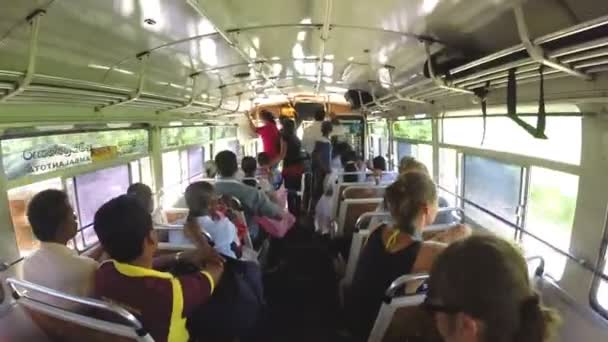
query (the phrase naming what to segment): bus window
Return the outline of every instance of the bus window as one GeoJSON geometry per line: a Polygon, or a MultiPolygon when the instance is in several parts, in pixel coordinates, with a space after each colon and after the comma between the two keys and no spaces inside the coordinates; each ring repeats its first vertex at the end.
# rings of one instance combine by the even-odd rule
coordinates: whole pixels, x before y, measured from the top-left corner
{"type": "Polygon", "coordinates": [[[188,149],[188,173],[189,173],[188,177],[191,182],[196,179],[200,179],[202,175],[203,171],[203,152],[201,147],[197,147],[188,149]]]}
{"type": "Polygon", "coordinates": [[[130,168],[131,183],[137,183],[141,182],[141,176],[139,164],[139,161],[133,161],[131,162],[130,163],[130,168]]]}
{"type": "Polygon", "coordinates": [[[414,145],[407,142],[402,141],[398,141],[397,144],[397,153],[398,159],[397,164],[399,163],[402,158],[410,156],[415,157],[417,154],[417,145],[414,145]]]}
{"type": "Polygon", "coordinates": [[[151,188],[154,183],[152,179],[152,173],[150,159],[149,157],[144,157],[139,160],[141,173],[141,182],[150,186],[151,188]]]}
{"type": "Polygon", "coordinates": [[[51,179],[26,185],[21,187],[10,189],[8,193],[10,212],[16,236],[17,245],[21,256],[26,256],[30,254],[34,251],[39,248],[39,242],[34,236],[30,225],[27,218],[27,207],[30,201],[35,195],[41,191],[49,189],[54,189],[63,190],[62,182],[60,178],[53,178],[51,179]]]}
{"type": "MultiPolygon", "coordinates": [[[[569,250],[575,213],[578,185],[578,176],[532,166],[529,186],[530,190],[527,207],[525,229],[542,238],[554,246],[562,250],[569,250]]],[[[546,264],[546,271],[558,280],[562,277],[566,264],[566,257],[562,256],[532,237],[523,234],[523,247],[529,255],[540,255],[544,257],[546,264]]]]}
{"type": "Polygon", "coordinates": [[[452,194],[458,194],[458,168],[457,160],[458,154],[456,150],[444,148],[439,148],[439,175],[438,184],[441,188],[439,192],[442,197],[447,200],[450,206],[457,206],[457,198],[452,194]],[[442,188],[448,190],[446,191],[441,189],[442,188]]]}
{"type": "Polygon", "coordinates": [[[179,151],[169,151],[162,154],[163,176],[163,207],[172,207],[181,195],[181,174],[182,176],[179,151]]]}
{"type": "MultiPolygon", "coordinates": [[[[522,167],[502,163],[495,160],[465,154],[464,163],[464,197],[468,200],[500,217],[506,221],[516,225],[518,221],[517,209],[520,203],[520,195],[522,180],[522,167]]],[[[507,224],[470,204],[465,203],[465,210],[468,216],[483,227],[504,237],[513,238],[515,230],[507,224]]]]}
{"type": "MultiPolygon", "coordinates": [[[[111,199],[120,195],[125,194],[130,184],[128,165],[121,165],[115,167],[99,170],[86,174],[80,175],[75,177],[75,185],[79,214],[78,216],[81,227],[85,227],[93,223],[95,213],[104,203],[111,199]]],[[[91,229],[87,229],[85,234],[85,241],[90,239],[96,241],[95,232],[91,229]]]]}
{"type": "Polygon", "coordinates": [[[433,149],[432,145],[424,144],[418,144],[417,147],[417,153],[416,158],[426,166],[428,170],[432,178],[434,173],[433,174],[434,169],[433,164],[433,149]]]}

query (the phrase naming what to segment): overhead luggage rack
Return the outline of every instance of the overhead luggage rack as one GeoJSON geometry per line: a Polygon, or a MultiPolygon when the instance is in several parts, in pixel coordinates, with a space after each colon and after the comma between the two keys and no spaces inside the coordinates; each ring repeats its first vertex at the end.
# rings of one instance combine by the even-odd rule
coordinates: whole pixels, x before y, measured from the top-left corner
{"type": "Polygon", "coordinates": [[[544,74],[545,80],[570,76],[589,80],[597,73],[608,71],[608,15],[532,40],[528,35],[521,8],[515,7],[514,11],[522,43],[452,69],[445,75],[430,75],[436,78],[407,84],[402,88],[394,90],[377,100],[383,107],[403,101],[402,98],[415,98],[427,102],[431,102],[443,97],[460,95],[487,86],[491,89],[506,87],[509,70],[515,69],[517,83],[536,81],[540,78],[539,70],[543,63],[546,67],[544,74]]]}

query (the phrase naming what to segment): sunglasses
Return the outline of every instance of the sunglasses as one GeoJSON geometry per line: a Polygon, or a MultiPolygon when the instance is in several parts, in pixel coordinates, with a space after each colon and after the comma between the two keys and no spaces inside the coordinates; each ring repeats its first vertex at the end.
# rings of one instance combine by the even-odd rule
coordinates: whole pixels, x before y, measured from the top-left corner
{"type": "Polygon", "coordinates": [[[454,306],[439,304],[435,302],[428,296],[427,296],[424,301],[421,305],[421,308],[428,312],[432,314],[436,313],[455,314],[463,311],[463,310],[454,306]]]}

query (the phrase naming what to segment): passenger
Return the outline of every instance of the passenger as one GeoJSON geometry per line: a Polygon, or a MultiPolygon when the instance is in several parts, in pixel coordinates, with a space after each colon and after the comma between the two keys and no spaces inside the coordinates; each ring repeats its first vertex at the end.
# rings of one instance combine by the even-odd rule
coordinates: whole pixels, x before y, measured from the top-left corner
{"type": "Polygon", "coordinates": [[[279,158],[283,161],[282,175],[284,182],[285,189],[287,190],[287,204],[290,213],[297,217],[299,214],[301,203],[300,197],[298,193],[301,190],[302,176],[304,172],[304,160],[301,141],[296,134],[295,122],[290,119],[283,120],[283,131],[281,137],[281,145],[279,158]]]}
{"type": "Polygon", "coordinates": [[[333,128],[331,123],[327,121],[322,121],[321,130],[322,135],[315,143],[313,151],[311,155],[312,157],[312,169],[314,181],[313,188],[313,202],[316,206],[316,203],[323,194],[323,186],[325,177],[331,173],[331,165],[332,145],[329,139],[329,136],[333,128]]]}
{"type": "Polygon", "coordinates": [[[262,152],[257,155],[258,168],[256,174],[256,178],[264,183],[269,183],[267,184],[262,184],[264,191],[268,193],[275,190],[279,188],[282,182],[282,178],[280,173],[277,168],[273,167],[272,161],[268,153],[262,152]]]}
{"type": "MultiPolygon", "coordinates": [[[[420,172],[424,173],[430,177],[432,177],[429,172],[426,166],[421,162],[412,157],[405,157],[400,160],[399,173],[402,174],[408,172],[420,172]]],[[[434,224],[451,224],[457,222],[457,220],[450,211],[445,211],[437,214],[434,224]]],[[[448,201],[444,197],[440,196],[438,198],[438,208],[445,208],[449,207],[448,201]]]]}
{"type": "Polygon", "coordinates": [[[94,228],[102,245],[112,259],[101,264],[95,275],[95,292],[99,298],[123,306],[137,317],[155,341],[189,341],[189,334],[186,328],[186,318],[209,299],[223,272],[222,260],[202,235],[196,221],[188,223],[185,228],[187,236],[193,240],[197,250],[192,252],[154,258],[158,242],[150,216],[136,200],[128,196],[120,196],[104,204],[97,212],[94,219],[94,228]],[[156,269],[163,269],[181,260],[190,262],[199,267],[204,263],[206,267],[200,271],[177,277],[169,273],[153,270],[153,263],[156,269]]]}
{"type": "MultiPolygon", "coordinates": [[[[98,266],[96,259],[100,258],[103,252],[102,248],[96,248],[91,258],[84,256],[80,256],[73,250],[67,247],[67,243],[76,235],[78,226],[75,214],[66,194],[58,190],[44,190],[34,196],[28,205],[27,216],[35,236],[40,242],[40,248],[31,255],[25,259],[23,266],[24,280],[76,296],[87,297],[92,296],[94,273],[98,266]]],[[[51,303],[68,308],[78,308],[63,301],[51,303]]]]}
{"type": "Polygon", "coordinates": [[[365,164],[357,153],[353,150],[348,150],[342,157],[342,162],[344,166],[344,172],[352,173],[348,175],[343,176],[343,182],[366,182],[366,168],[365,164]],[[358,173],[356,174],[351,174],[353,173],[358,173]]]}
{"type": "Polygon", "coordinates": [[[162,212],[161,208],[154,209],[154,203],[153,194],[151,189],[148,185],[141,183],[133,183],[127,190],[127,195],[131,196],[138,200],[141,205],[149,211],[152,216],[153,222],[156,223],[164,224],[168,223],[165,216],[162,212]]]}
{"type": "Polygon", "coordinates": [[[304,129],[303,132],[302,144],[305,150],[312,156],[315,147],[316,141],[322,138],[322,125],[325,119],[325,112],[324,108],[320,108],[320,109],[316,111],[314,115],[314,119],[313,123],[304,129]]]}
{"type": "Polygon", "coordinates": [[[215,185],[217,192],[224,195],[229,195],[238,199],[242,203],[250,233],[254,240],[258,235],[259,229],[252,216],[259,216],[277,219],[282,219],[282,210],[270,200],[266,194],[258,190],[248,186],[236,180],[234,176],[238,168],[236,156],[233,152],[227,150],[218,153],[215,158],[216,164],[218,168],[219,178],[215,185]]]}
{"type": "Polygon", "coordinates": [[[368,181],[372,180],[379,184],[380,183],[393,183],[396,179],[396,174],[390,174],[392,173],[384,174],[387,170],[387,166],[386,159],[381,156],[376,156],[372,161],[372,170],[373,174],[369,178],[368,176],[368,181]]]}
{"type": "Polygon", "coordinates": [[[452,244],[437,258],[432,268],[429,283],[429,291],[423,307],[434,315],[437,328],[446,342],[541,342],[552,340],[555,335],[555,329],[560,319],[554,311],[546,308],[540,303],[539,297],[531,287],[526,261],[516,247],[510,243],[495,236],[475,236],[452,244]]]}
{"type": "Polygon", "coordinates": [[[342,158],[347,152],[352,151],[352,148],[347,142],[337,141],[332,149],[332,160],[331,164],[332,172],[336,172],[338,173],[343,172],[344,165],[342,162],[342,158]]]}
{"type": "Polygon", "coordinates": [[[257,163],[255,158],[248,156],[244,156],[241,162],[241,168],[244,174],[243,183],[250,186],[255,188],[260,189],[258,182],[256,179],[257,163]]]}
{"type": "MultiPolygon", "coordinates": [[[[451,241],[470,235],[470,229],[461,226],[462,234],[450,234],[443,237],[443,242],[421,240],[422,233],[425,227],[433,223],[437,212],[437,194],[435,184],[426,174],[418,172],[410,172],[402,175],[385,190],[385,203],[395,225],[391,226],[383,225],[372,232],[366,245],[363,250],[354,276],[348,303],[349,307],[351,330],[358,338],[366,338],[372,328],[385,292],[392,281],[404,274],[429,272],[436,257],[451,241]]],[[[409,288],[410,292],[416,288],[409,288]]]]}
{"type": "Polygon", "coordinates": [[[259,118],[264,122],[264,126],[257,127],[253,122],[249,113],[246,113],[251,129],[257,133],[260,137],[262,141],[264,150],[269,156],[270,159],[273,160],[277,157],[279,153],[280,141],[280,137],[279,133],[274,116],[274,114],[269,111],[265,110],[261,110],[259,114],[259,118]]]}
{"type": "MultiPolygon", "coordinates": [[[[216,251],[222,255],[235,259],[240,255],[240,243],[238,239],[236,226],[226,217],[218,212],[218,196],[212,184],[206,182],[201,181],[192,183],[186,188],[185,195],[185,199],[189,212],[189,217],[195,218],[199,225],[211,236],[216,251]]],[[[184,236],[184,232],[178,231],[169,231],[169,242],[182,245],[189,244],[189,240],[184,236]]]]}
{"type": "Polygon", "coordinates": [[[315,218],[315,230],[322,235],[329,234],[331,233],[332,226],[332,222],[334,219],[332,207],[333,205],[333,196],[335,189],[335,182],[338,174],[332,172],[332,173],[326,176],[323,187],[324,191],[315,208],[314,216],[315,218]]]}
{"type": "Polygon", "coordinates": [[[336,114],[332,112],[332,113],[329,114],[330,120],[332,124],[334,129],[333,130],[330,139],[333,141],[339,142],[339,141],[343,140],[346,133],[346,129],[341,124],[339,119],[338,119],[336,114]]]}
{"type": "Polygon", "coordinates": [[[214,160],[209,160],[204,163],[204,168],[206,177],[210,179],[215,178],[217,174],[217,167],[214,160]]]}

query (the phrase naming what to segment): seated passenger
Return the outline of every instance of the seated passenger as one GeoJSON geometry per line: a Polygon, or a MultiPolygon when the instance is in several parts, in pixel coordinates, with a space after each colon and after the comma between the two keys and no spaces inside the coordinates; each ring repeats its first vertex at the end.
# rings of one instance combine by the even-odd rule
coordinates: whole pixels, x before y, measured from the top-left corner
{"type": "MultiPolygon", "coordinates": [[[[35,236],[40,242],[40,248],[24,260],[23,268],[23,277],[27,281],[76,296],[88,297],[92,294],[93,288],[94,273],[98,266],[98,262],[91,258],[84,256],[79,256],[76,251],[67,247],[67,243],[76,235],[78,226],[73,208],[70,204],[66,193],[58,190],[44,190],[33,197],[28,206],[27,216],[35,236]]],[[[68,308],[77,308],[77,305],[70,305],[62,301],[50,303],[68,308]]],[[[99,258],[104,251],[98,247],[92,257],[99,258]]]]}
{"type": "Polygon", "coordinates": [[[136,200],[127,196],[120,196],[104,204],[97,212],[94,219],[94,228],[102,245],[112,259],[101,264],[95,275],[95,292],[99,298],[122,306],[137,317],[155,341],[189,341],[189,334],[186,328],[186,318],[209,299],[223,272],[223,265],[222,261],[200,232],[200,228],[196,222],[189,222],[184,229],[188,237],[192,239],[196,247],[195,252],[187,254],[187,260],[197,266],[206,265],[203,270],[178,277],[169,273],[156,271],[152,267],[162,268],[184,259],[186,252],[168,256],[153,258],[158,244],[150,215],[136,200]]]}
{"type": "Polygon", "coordinates": [[[210,179],[215,178],[217,174],[217,168],[214,160],[209,160],[204,163],[205,176],[210,179]]]}
{"type": "Polygon", "coordinates": [[[365,164],[360,156],[353,150],[349,148],[343,155],[341,159],[342,163],[344,166],[344,172],[356,172],[359,174],[352,174],[343,176],[343,182],[366,182],[366,168],[365,164]]]}
{"type": "Polygon", "coordinates": [[[127,190],[127,195],[131,196],[138,200],[140,204],[150,212],[154,223],[166,224],[167,222],[166,218],[163,214],[161,208],[154,209],[154,203],[153,194],[151,189],[148,185],[141,183],[133,183],[127,190]]]}
{"type": "Polygon", "coordinates": [[[270,200],[266,194],[235,179],[234,176],[238,168],[236,156],[233,152],[227,150],[218,153],[215,158],[216,164],[218,168],[219,176],[218,180],[215,185],[217,192],[223,195],[225,194],[237,198],[242,204],[245,214],[250,233],[253,239],[258,236],[259,229],[252,216],[259,216],[277,219],[282,219],[282,210],[270,200]]]}
{"type": "Polygon", "coordinates": [[[244,174],[243,183],[253,187],[258,188],[258,182],[255,178],[257,169],[257,162],[255,158],[248,156],[244,156],[241,162],[241,168],[244,174]]]}
{"type": "Polygon", "coordinates": [[[475,236],[452,244],[437,258],[432,268],[429,281],[429,290],[423,307],[434,315],[437,328],[445,342],[543,342],[553,340],[559,318],[554,311],[546,308],[541,304],[538,294],[531,288],[526,261],[516,247],[510,243],[495,236],[475,236]]]}
{"type": "Polygon", "coordinates": [[[387,166],[386,159],[381,156],[376,156],[372,161],[372,168],[373,174],[367,177],[367,181],[373,181],[377,183],[377,184],[382,183],[393,183],[396,179],[396,175],[391,173],[385,174],[383,173],[387,171],[387,166]]]}
{"type": "MultiPolygon", "coordinates": [[[[185,199],[189,212],[189,217],[195,218],[199,225],[211,236],[216,251],[225,256],[236,259],[239,251],[237,232],[235,225],[226,217],[218,212],[218,196],[212,184],[206,182],[201,181],[190,184],[185,191],[185,199]]],[[[184,236],[184,232],[178,231],[169,231],[169,242],[180,244],[190,244],[189,240],[184,236]]]]}
{"type": "Polygon", "coordinates": [[[274,191],[277,184],[280,186],[282,179],[281,175],[276,168],[272,165],[270,157],[267,152],[260,152],[257,157],[257,161],[258,167],[255,175],[262,187],[262,190],[268,193],[274,191]]]}
{"type": "Polygon", "coordinates": [[[463,227],[459,227],[463,234],[453,234],[443,237],[445,243],[441,242],[421,240],[422,230],[434,221],[437,211],[437,196],[435,184],[425,173],[411,172],[402,175],[385,190],[385,203],[395,225],[390,226],[384,225],[372,232],[362,252],[353,280],[347,304],[350,315],[350,321],[351,331],[359,338],[366,339],[372,328],[386,290],[392,281],[404,274],[429,272],[436,257],[447,245],[450,241],[470,234],[470,230],[463,227]]]}
{"type": "MultiPolygon", "coordinates": [[[[429,172],[426,166],[421,162],[412,157],[405,157],[400,160],[399,171],[399,175],[408,172],[420,172],[424,173],[430,177],[432,177],[429,172]]],[[[456,222],[456,219],[451,212],[445,212],[438,213],[434,224],[451,224],[456,222]]],[[[449,204],[445,198],[438,196],[438,204],[439,208],[445,208],[449,207],[449,204]]]]}

